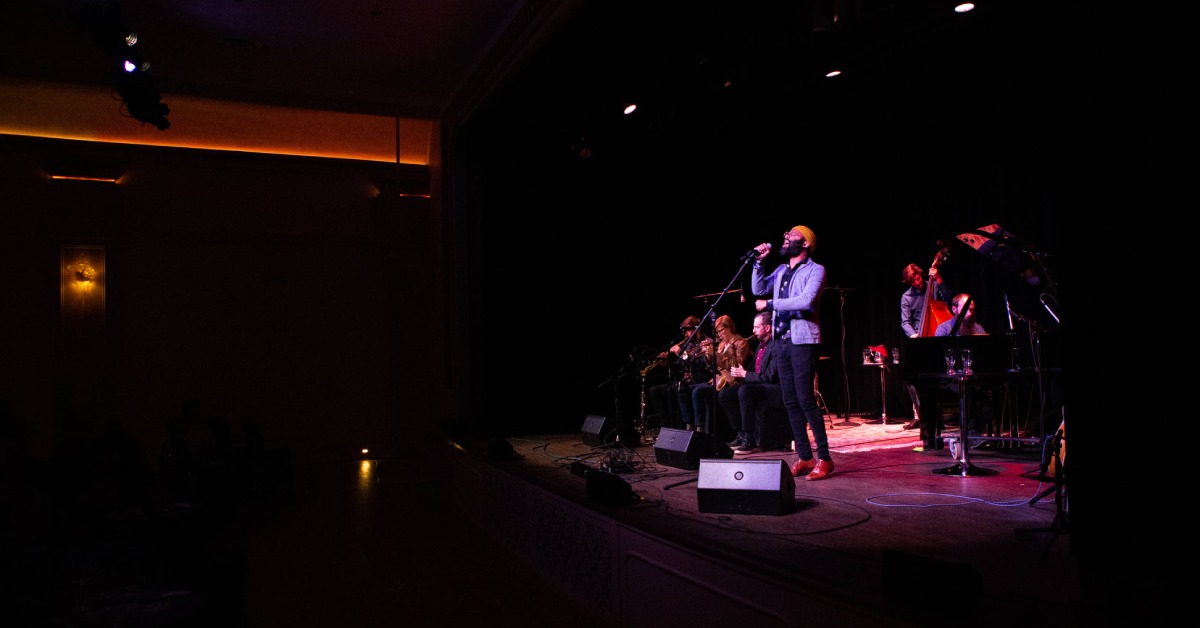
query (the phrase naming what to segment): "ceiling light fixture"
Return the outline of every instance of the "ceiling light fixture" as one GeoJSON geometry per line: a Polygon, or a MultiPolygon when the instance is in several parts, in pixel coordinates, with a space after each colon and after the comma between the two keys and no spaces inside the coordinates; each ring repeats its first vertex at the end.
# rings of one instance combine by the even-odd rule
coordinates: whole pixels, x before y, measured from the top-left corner
{"type": "Polygon", "coordinates": [[[140,36],[127,25],[118,0],[90,0],[85,3],[79,3],[79,17],[90,30],[94,41],[111,59],[110,71],[113,75],[115,91],[120,95],[123,110],[144,124],[149,123],[164,131],[171,124],[165,119],[170,109],[163,103],[155,80],[149,75],[150,61],[139,49],[140,36]]]}
{"type": "MultiPolygon", "coordinates": [[[[161,96],[154,78],[149,73],[151,63],[134,48],[124,55],[121,61],[120,71],[116,73],[116,89],[122,99],[124,108],[130,116],[143,123],[148,123],[164,131],[171,125],[166,118],[169,112],[167,105],[161,102],[161,96]]],[[[137,36],[131,36],[135,42],[137,36]]]]}
{"type": "Polygon", "coordinates": [[[151,66],[149,60],[139,60],[132,58],[128,58],[123,61],[122,69],[127,73],[142,72],[148,72],[151,66]]]}

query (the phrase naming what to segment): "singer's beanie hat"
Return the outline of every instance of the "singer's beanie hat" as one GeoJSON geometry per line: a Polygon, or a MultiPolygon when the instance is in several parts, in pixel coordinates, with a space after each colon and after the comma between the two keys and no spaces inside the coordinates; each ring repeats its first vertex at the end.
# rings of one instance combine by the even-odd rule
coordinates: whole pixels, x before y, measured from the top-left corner
{"type": "Polygon", "coordinates": [[[814,232],[808,227],[801,225],[797,225],[792,227],[791,231],[799,231],[804,237],[809,244],[809,254],[812,255],[815,251],[817,244],[817,240],[814,232]]]}

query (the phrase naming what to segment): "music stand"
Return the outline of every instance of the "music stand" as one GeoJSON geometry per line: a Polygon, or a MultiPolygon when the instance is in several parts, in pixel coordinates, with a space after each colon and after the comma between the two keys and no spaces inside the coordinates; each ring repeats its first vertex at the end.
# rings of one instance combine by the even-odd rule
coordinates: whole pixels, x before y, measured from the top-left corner
{"type": "Polygon", "coordinates": [[[630,423],[622,408],[621,389],[621,381],[630,375],[639,374],[639,357],[635,354],[630,356],[629,361],[621,365],[606,379],[598,385],[597,390],[609,385],[613,386],[613,396],[614,412],[616,421],[615,434],[616,442],[621,442],[621,436],[625,437],[624,445],[630,442],[637,443],[634,447],[642,445],[645,428],[644,422],[640,425],[630,423]]]}

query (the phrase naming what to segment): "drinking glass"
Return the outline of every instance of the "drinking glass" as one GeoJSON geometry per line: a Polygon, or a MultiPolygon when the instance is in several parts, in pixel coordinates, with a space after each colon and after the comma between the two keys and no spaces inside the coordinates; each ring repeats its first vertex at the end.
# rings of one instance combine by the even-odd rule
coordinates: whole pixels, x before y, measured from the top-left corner
{"type": "Polygon", "coordinates": [[[961,352],[961,356],[963,371],[964,374],[968,375],[972,374],[973,353],[973,349],[963,349],[961,352]]]}
{"type": "Polygon", "coordinates": [[[893,364],[900,364],[900,351],[899,347],[892,347],[891,351],[892,353],[892,360],[893,364]]]}
{"type": "Polygon", "coordinates": [[[955,366],[957,355],[957,351],[950,349],[944,351],[944,355],[946,368],[946,375],[955,375],[955,366]]]}

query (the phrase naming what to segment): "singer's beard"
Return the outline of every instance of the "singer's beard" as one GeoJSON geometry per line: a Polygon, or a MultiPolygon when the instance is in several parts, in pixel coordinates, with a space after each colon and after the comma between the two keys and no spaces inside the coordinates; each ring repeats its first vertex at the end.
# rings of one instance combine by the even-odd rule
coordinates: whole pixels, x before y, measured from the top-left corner
{"type": "Polygon", "coordinates": [[[779,252],[784,259],[789,259],[800,254],[802,247],[799,241],[793,240],[789,240],[784,243],[779,252]]]}

